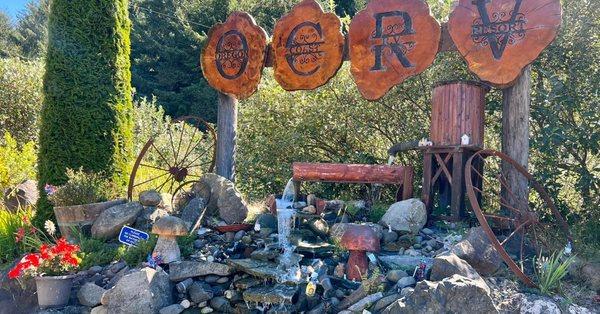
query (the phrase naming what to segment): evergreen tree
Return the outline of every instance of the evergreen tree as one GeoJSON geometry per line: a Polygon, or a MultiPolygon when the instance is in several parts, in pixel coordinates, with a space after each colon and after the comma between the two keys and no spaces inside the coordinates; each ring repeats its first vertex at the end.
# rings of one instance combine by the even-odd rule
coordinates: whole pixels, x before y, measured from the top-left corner
{"type": "Polygon", "coordinates": [[[0,10],[0,58],[13,57],[19,55],[19,50],[16,44],[16,32],[12,24],[9,16],[4,12],[0,10]]]}
{"type": "MultiPolygon", "coordinates": [[[[45,103],[42,110],[38,169],[40,186],[47,184],[60,185],[66,181],[66,168],[77,169],[81,167],[86,171],[101,172],[118,185],[125,185],[129,171],[132,140],[132,113],[130,61],[130,25],[127,0],[52,0],[48,28],[49,37],[44,82],[45,103]]],[[[38,222],[51,216],[46,198],[42,198],[38,208],[38,222]]]]}
{"type": "Polygon", "coordinates": [[[16,27],[16,39],[21,51],[22,56],[29,58],[37,58],[45,56],[48,33],[47,30],[47,25],[50,6],[50,0],[36,0],[28,3],[25,12],[19,15],[18,21],[16,27]]]}

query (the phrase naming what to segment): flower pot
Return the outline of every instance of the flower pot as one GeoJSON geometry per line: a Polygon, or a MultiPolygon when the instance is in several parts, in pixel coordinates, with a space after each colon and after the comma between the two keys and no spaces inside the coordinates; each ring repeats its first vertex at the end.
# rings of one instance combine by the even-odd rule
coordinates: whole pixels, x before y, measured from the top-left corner
{"type": "Polygon", "coordinates": [[[110,201],[90,204],[58,207],[54,207],[54,211],[58,226],[62,235],[69,241],[73,241],[72,228],[75,228],[85,233],[89,233],[89,230],[96,219],[104,210],[114,206],[126,203],[126,199],[124,199],[110,201]]]}
{"type": "Polygon", "coordinates": [[[58,308],[63,307],[67,305],[69,301],[73,282],[73,276],[49,276],[45,277],[36,277],[35,279],[37,291],[38,303],[39,309],[58,308]]]}

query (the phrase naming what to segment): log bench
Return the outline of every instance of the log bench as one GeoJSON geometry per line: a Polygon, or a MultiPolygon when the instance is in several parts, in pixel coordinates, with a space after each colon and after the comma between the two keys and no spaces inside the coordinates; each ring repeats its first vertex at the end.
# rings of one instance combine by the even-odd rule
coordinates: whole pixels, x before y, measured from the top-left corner
{"type": "Polygon", "coordinates": [[[295,195],[300,195],[300,187],[302,182],[319,182],[342,183],[373,184],[392,184],[400,186],[395,197],[399,201],[411,198],[413,195],[413,185],[414,169],[410,166],[384,165],[350,164],[316,163],[303,163],[297,162],[292,164],[293,172],[293,179],[296,191],[295,195]]]}

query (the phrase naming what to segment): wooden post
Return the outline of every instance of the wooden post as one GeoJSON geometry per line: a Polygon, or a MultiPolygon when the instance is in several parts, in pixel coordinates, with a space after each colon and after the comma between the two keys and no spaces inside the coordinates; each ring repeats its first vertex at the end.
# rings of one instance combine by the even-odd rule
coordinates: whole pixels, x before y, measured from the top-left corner
{"type": "Polygon", "coordinates": [[[238,100],[234,97],[218,92],[218,107],[217,130],[217,142],[216,165],[216,173],[234,182],[235,182],[235,163],[236,151],[237,129],[237,106],[238,100]]]}
{"type": "MultiPolygon", "coordinates": [[[[521,75],[513,86],[503,90],[502,138],[502,151],[527,169],[529,156],[529,124],[531,93],[531,66],[527,66],[521,75]]],[[[526,199],[529,193],[528,180],[506,164],[503,164],[503,171],[509,186],[516,197],[521,200],[526,199]]],[[[504,197],[508,200],[514,200],[510,197],[504,197]]],[[[518,204],[509,204],[514,206],[518,204]]],[[[506,195],[504,191],[502,195],[506,195]]]]}

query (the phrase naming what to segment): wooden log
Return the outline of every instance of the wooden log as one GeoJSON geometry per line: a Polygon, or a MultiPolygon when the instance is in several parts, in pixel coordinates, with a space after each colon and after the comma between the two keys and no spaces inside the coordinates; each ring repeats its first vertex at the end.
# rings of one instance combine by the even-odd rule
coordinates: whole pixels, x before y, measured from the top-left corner
{"type": "Polygon", "coordinates": [[[430,14],[430,9],[426,2],[421,0],[372,0],[366,8],[354,16],[349,28],[349,52],[351,63],[351,74],[361,93],[367,100],[376,100],[382,97],[394,86],[401,83],[408,78],[420,73],[432,64],[438,51],[441,35],[440,25],[430,14]]]}
{"type": "MultiPolygon", "coordinates": [[[[529,123],[531,95],[531,66],[528,66],[519,78],[514,86],[503,90],[502,139],[502,151],[517,162],[526,169],[528,168],[529,150],[529,123]]],[[[518,200],[528,200],[529,191],[528,180],[513,167],[508,164],[503,164],[503,173],[512,192],[518,200]]],[[[523,204],[517,204],[513,198],[507,195],[508,192],[503,189],[502,194],[505,200],[508,200],[510,205],[516,208],[521,208],[523,204]]]]}
{"type": "Polygon", "coordinates": [[[237,128],[237,99],[231,96],[222,93],[218,93],[218,103],[217,132],[216,170],[216,173],[234,182],[235,182],[235,166],[236,150],[237,128]]]}
{"type": "Polygon", "coordinates": [[[348,164],[301,163],[293,163],[293,181],[324,182],[357,183],[401,184],[403,184],[406,171],[412,171],[412,167],[400,166],[378,165],[348,164]]]}
{"type": "Polygon", "coordinates": [[[454,146],[461,145],[461,137],[465,134],[469,136],[471,146],[483,147],[484,133],[484,120],[485,96],[489,89],[488,87],[480,83],[467,81],[453,81],[439,83],[433,90],[432,95],[432,115],[430,129],[430,138],[434,145],[439,146],[454,146]]]}
{"type": "Polygon", "coordinates": [[[304,0],[293,8],[291,12],[279,20],[275,26],[274,30],[272,47],[274,56],[274,77],[283,88],[289,91],[314,89],[325,84],[336,74],[342,63],[345,39],[341,31],[341,20],[333,13],[324,13],[320,5],[315,0],[304,0]]]}
{"type": "Polygon", "coordinates": [[[209,32],[207,42],[201,57],[201,63],[204,76],[212,87],[225,94],[232,95],[239,99],[245,99],[256,91],[260,82],[264,65],[267,42],[267,34],[263,29],[256,25],[255,21],[249,14],[242,12],[233,12],[224,23],[215,25],[209,32]]]}
{"type": "Polygon", "coordinates": [[[561,23],[562,8],[559,0],[459,0],[458,4],[450,15],[448,25],[450,34],[458,50],[466,60],[470,70],[483,80],[502,88],[512,85],[522,72],[523,68],[535,60],[539,55],[555,38],[561,23]]]}

